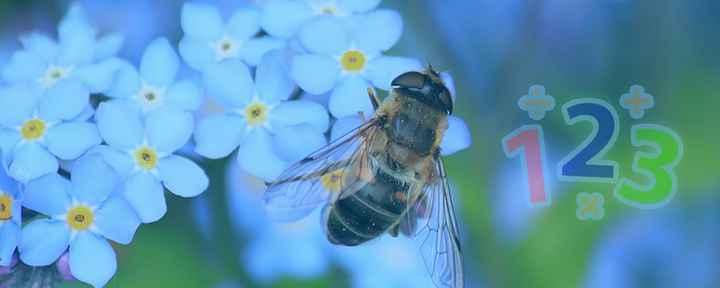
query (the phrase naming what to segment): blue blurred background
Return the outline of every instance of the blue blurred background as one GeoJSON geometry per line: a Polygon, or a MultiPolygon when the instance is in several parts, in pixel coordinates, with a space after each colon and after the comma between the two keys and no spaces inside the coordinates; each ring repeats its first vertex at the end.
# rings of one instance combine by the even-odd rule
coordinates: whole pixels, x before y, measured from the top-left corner
{"type": "MultiPolygon", "coordinates": [[[[398,10],[404,18],[404,35],[389,54],[429,59],[436,69],[453,73],[457,96],[455,115],[465,119],[473,139],[472,147],[444,159],[453,185],[465,257],[468,287],[720,287],[720,277],[720,87],[720,1],[634,0],[577,1],[561,0],[447,1],[383,0],[379,7],[398,10]],[[684,156],[675,170],[679,186],[672,202],[658,209],[643,210],[625,205],[612,196],[613,184],[563,182],[556,179],[556,164],[589,136],[590,123],[566,124],[559,109],[563,103],[582,97],[602,98],[616,108],[620,121],[619,137],[603,159],[618,161],[620,177],[643,179],[630,169],[637,148],[630,144],[630,125],[651,122],[672,128],[684,141],[684,156]],[[500,139],[520,126],[536,123],[544,127],[553,203],[545,208],[526,207],[520,160],[504,156],[500,139]],[[534,84],[542,85],[558,104],[537,123],[519,109],[516,101],[534,84]],[[656,100],[641,120],[632,119],[618,104],[619,97],[637,83],[656,100]],[[604,219],[580,221],[575,215],[578,192],[600,192],[605,196],[604,219]]],[[[241,171],[232,161],[224,160],[199,160],[211,179],[210,189],[197,199],[168,198],[169,212],[160,222],[141,226],[130,246],[115,245],[120,267],[107,287],[426,287],[428,283],[410,242],[387,237],[358,248],[333,247],[323,238],[317,218],[291,225],[277,225],[265,219],[260,206],[262,183],[241,171]]],[[[183,1],[126,1],[80,1],[102,33],[123,30],[127,39],[120,56],[136,64],[147,44],[157,36],[167,36],[175,46],[182,36],[179,14],[183,1]]],[[[55,36],[55,26],[69,7],[70,1],[5,1],[0,2],[0,65],[7,63],[13,51],[21,48],[18,35],[35,29],[55,36]]],[[[213,1],[226,15],[251,1],[213,1]]],[[[83,287],[81,283],[70,283],[64,287],[83,287]]],[[[184,77],[197,77],[187,68],[184,77]]]]}

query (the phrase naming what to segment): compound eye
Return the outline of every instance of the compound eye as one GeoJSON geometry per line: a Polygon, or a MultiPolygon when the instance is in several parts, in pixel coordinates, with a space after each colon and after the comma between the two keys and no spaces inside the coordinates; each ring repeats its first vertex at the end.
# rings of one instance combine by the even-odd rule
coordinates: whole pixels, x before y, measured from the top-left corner
{"type": "Polygon", "coordinates": [[[446,87],[443,87],[443,88],[439,95],[439,99],[448,112],[448,114],[452,114],[453,106],[452,96],[451,95],[449,91],[446,87]]]}
{"type": "Polygon", "coordinates": [[[407,72],[400,75],[393,80],[391,84],[393,86],[397,86],[404,87],[421,89],[424,85],[425,81],[425,76],[418,72],[413,71],[411,72],[407,72]]]}

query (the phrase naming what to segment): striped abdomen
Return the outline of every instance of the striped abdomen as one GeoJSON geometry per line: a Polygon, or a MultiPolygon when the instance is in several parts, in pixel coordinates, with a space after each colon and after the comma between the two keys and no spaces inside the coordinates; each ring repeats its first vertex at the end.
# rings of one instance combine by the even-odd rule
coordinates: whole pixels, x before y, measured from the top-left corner
{"type": "Polygon", "coordinates": [[[408,188],[406,184],[398,181],[385,173],[378,171],[374,183],[368,183],[356,193],[343,199],[337,201],[327,208],[326,214],[327,236],[331,243],[346,246],[355,246],[366,242],[379,236],[395,225],[408,208],[406,199],[408,188]]]}

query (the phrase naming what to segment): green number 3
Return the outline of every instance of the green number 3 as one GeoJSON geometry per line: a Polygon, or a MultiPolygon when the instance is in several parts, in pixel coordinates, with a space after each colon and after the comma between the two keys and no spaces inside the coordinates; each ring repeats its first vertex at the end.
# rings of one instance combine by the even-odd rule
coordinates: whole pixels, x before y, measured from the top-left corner
{"type": "Polygon", "coordinates": [[[679,136],[672,130],[664,126],[655,124],[636,124],[631,127],[631,140],[633,145],[637,147],[646,146],[654,147],[653,153],[641,152],[635,152],[632,170],[647,176],[650,180],[650,184],[645,186],[637,184],[625,177],[619,180],[614,189],[614,194],[617,199],[626,204],[635,207],[645,209],[652,209],[662,207],[671,201],[677,191],[677,178],[673,170],[681,160],[683,153],[683,145],[679,136]]]}

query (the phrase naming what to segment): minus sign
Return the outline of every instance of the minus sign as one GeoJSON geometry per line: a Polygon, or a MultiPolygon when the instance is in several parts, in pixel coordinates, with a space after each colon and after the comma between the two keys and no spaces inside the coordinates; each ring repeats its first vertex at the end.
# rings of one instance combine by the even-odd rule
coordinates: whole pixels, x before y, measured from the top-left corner
{"type": "Polygon", "coordinates": [[[552,103],[548,100],[527,100],[523,102],[525,106],[526,105],[530,105],[528,106],[537,105],[549,105],[552,103]]]}

